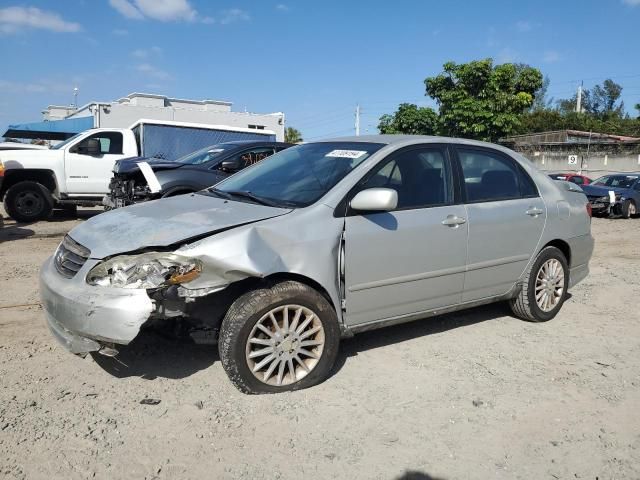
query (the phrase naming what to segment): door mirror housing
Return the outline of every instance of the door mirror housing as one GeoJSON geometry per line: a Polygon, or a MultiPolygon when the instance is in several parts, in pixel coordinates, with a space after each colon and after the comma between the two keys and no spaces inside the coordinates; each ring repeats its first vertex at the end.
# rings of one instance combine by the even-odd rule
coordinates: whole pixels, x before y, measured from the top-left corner
{"type": "Polygon", "coordinates": [[[220,166],[220,169],[224,171],[231,172],[235,172],[241,169],[241,166],[239,161],[235,160],[230,160],[232,161],[223,161],[220,166]]]}
{"type": "Polygon", "coordinates": [[[395,190],[387,188],[371,188],[358,192],[353,198],[350,203],[351,208],[358,211],[390,211],[396,209],[398,202],[398,195],[395,190]]]}

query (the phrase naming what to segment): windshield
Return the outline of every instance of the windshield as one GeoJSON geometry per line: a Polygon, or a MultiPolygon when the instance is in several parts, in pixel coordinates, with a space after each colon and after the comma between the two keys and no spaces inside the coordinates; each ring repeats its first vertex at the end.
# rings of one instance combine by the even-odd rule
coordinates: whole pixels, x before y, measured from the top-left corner
{"type": "Polygon", "coordinates": [[[329,142],[304,144],[284,150],[255,165],[240,172],[219,184],[215,188],[210,190],[229,193],[239,192],[250,193],[255,199],[259,198],[278,205],[287,205],[299,207],[307,206],[318,200],[343,178],[370,156],[381,148],[382,144],[352,142],[329,142]]]}
{"type": "Polygon", "coordinates": [[[79,133],[75,135],[64,141],[59,143],[54,146],[51,147],[52,150],[57,150],[63,148],[68,144],[73,141],[81,135],[83,133],[79,133]]]}
{"type": "Polygon", "coordinates": [[[216,144],[196,151],[180,158],[175,161],[179,163],[196,165],[204,163],[221,157],[223,153],[239,148],[237,145],[229,144],[216,144]]]}
{"type": "Polygon", "coordinates": [[[604,176],[599,178],[593,182],[593,185],[607,186],[611,187],[626,188],[631,188],[635,182],[639,177],[636,175],[612,175],[608,176],[604,176]]]}

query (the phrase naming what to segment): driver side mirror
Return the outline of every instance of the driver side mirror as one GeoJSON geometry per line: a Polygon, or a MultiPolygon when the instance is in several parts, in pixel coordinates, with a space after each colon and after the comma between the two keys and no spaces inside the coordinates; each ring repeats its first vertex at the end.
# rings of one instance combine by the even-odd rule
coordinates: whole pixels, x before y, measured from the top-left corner
{"type": "Polygon", "coordinates": [[[223,161],[220,166],[220,169],[227,172],[235,172],[241,169],[240,161],[236,160],[231,160],[233,161],[223,161]]]}
{"type": "Polygon", "coordinates": [[[91,156],[96,156],[101,154],[101,145],[99,140],[94,138],[95,139],[88,139],[85,143],[78,146],[77,151],[78,154],[90,155],[91,156]]]}
{"type": "Polygon", "coordinates": [[[362,211],[390,211],[396,209],[398,202],[398,195],[395,190],[387,188],[371,188],[358,192],[353,198],[350,203],[350,207],[355,210],[362,211]]]}

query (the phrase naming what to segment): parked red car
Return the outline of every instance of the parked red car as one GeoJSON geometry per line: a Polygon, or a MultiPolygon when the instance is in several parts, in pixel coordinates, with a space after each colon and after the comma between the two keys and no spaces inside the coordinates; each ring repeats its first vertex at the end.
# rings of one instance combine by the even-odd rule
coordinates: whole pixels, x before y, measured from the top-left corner
{"type": "Polygon", "coordinates": [[[571,182],[580,185],[589,185],[592,181],[591,179],[585,176],[579,174],[571,173],[555,173],[548,176],[555,180],[561,180],[571,182]]]}

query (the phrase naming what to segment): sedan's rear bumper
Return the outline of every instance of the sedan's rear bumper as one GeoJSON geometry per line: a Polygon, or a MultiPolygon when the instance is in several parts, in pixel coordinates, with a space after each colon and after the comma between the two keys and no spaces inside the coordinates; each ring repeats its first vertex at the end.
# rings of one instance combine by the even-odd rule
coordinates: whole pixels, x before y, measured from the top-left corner
{"type": "Polygon", "coordinates": [[[571,254],[570,265],[569,288],[573,287],[588,276],[589,270],[588,265],[592,255],[594,247],[594,240],[591,234],[574,237],[569,239],[568,242],[571,254]]]}
{"type": "Polygon", "coordinates": [[[99,350],[104,343],[129,344],[137,335],[141,327],[148,319],[154,307],[145,290],[89,286],[84,279],[86,274],[97,262],[88,261],[71,280],[61,276],[55,268],[51,257],[43,265],[40,275],[40,294],[48,325],[55,338],[70,352],[78,354],[99,350]]]}

